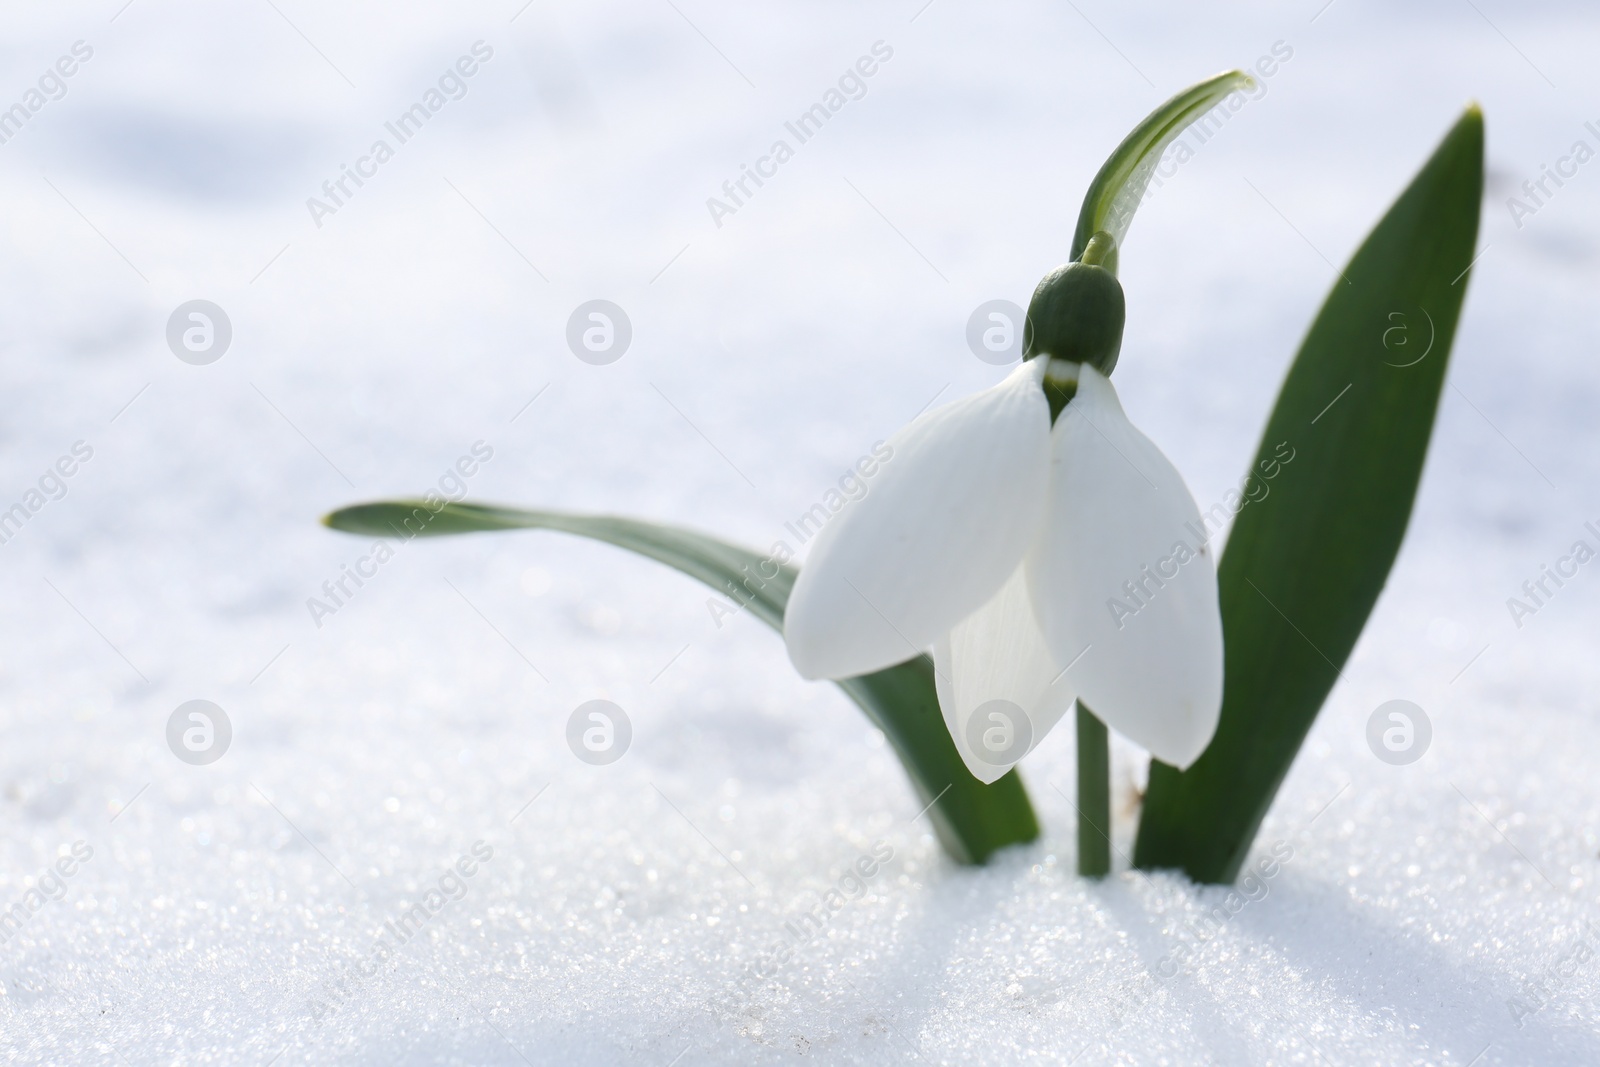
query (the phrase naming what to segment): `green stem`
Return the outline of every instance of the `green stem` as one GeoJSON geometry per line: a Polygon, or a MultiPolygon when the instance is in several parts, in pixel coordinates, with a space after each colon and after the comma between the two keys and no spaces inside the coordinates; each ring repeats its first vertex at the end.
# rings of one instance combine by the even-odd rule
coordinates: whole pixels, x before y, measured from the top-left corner
{"type": "Polygon", "coordinates": [[[1079,874],[1086,877],[1102,877],[1110,873],[1111,827],[1110,800],[1109,746],[1108,729],[1080,700],[1076,705],[1078,760],[1078,832],[1079,874]]]}
{"type": "MultiPolygon", "coordinates": [[[[1079,874],[1086,877],[1102,877],[1110,872],[1110,829],[1109,736],[1107,728],[1081,700],[1076,705],[1078,758],[1077,790],[1079,874]]],[[[1077,383],[1074,366],[1056,361],[1044,380],[1044,388],[1050,407],[1052,423],[1057,419],[1075,394],[1077,383]]]]}
{"type": "Polygon", "coordinates": [[[1103,231],[1098,231],[1090,238],[1081,255],[1079,261],[1086,264],[1099,266],[1112,259],[1116,251],[1116,243],[1112,235],[1103,231]]]}

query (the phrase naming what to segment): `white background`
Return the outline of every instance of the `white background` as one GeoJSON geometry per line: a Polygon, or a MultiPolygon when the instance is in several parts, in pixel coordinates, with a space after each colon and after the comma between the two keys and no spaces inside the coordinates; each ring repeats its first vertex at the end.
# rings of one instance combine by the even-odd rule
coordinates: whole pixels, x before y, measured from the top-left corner
{"type": "MultiPolygon", "coordinates": [[[[0,151],[0,509],[81,439],[95,456],[0,552],[0,910],[20,901],[58,852],[85,840],[95,855],[0,953],[0,1049],[16,1064],[925,1062],[1581,1064],[1600,1059],[1596,911],[1599,561],[1517,629],[1504,603],[1600,519],[1594,434],[1599,162],[1591,162],[1519,230],[1505,201],[1600,119],[1592,9],[1461,0],[1230,5],[816,3],[721,7],[699,0],[433,5],[114,2],[6,10],[0,48],[0,107],[82,39],[95,55],[0,151]],[[1489,182],[1476,267],[1417,510],[1390,585],[1264,826],[1258,852],[1287,840],[1295,858],[1172,982],[1150,977],[1224,891],[1124,870],[1098,885],[1075,878],[1072,736],[1059,729],[1023,766],[1045,837],[974,872],[942,859],[893,756],[840,692],[796,679],[774,634],[746,616],[713,626],[702,586],[618,551],[545,533],[412,543],[319,629],[305,603],[368,543],[319,527],[318,515],[353,500],[422,492],[479,439],[494,447],[470,499],[632,514],[699,527],[764,549],[860,455],[924,407],[999,380],[965,348],[966,316],[985,299],[1025,300],[1040,275],[1064,259],[1085,183],[1126,130],[1169,93],[1225,67],[1251,64],[1281,40],[1294,57],[1140,212],[1121,260],[1130,318],[1116,381],[1128,414],[1174,458],[1204,509],[1239,480],[1293,348],[1344,260],[1470,99],[1487,114],[1489,182]],[[479,39],[494,59],[338,213],[314,225],[305,203],[479,39]],[[895,52],[854,100],[719,229],[704,205],[879,39],[895,52]],[[394,962],[315,1018],[340,975],[478,839],[495,855],[394,962]],[[879,839],[896,856],[769,985],[741,993],[743,970],[879,839]],[[579,763],[563,741],[570,710],[600,696],[628,709],[634,746],[609,768],[579,763]],[[1368,714],[1394,697],[1417,701],[1433,719],[1432,748],[1411,767],[1386,766],[1365,745],[1368,714]],[[584,365],[564,345],[567,315],[597,296],[627,309],[635,341],[614,366],[584,365]],[[222,704],[235,732],[220,762],[191,768],[165,747],[168,714],[193,697],[222,704]],[[189,367],[165,347],[166,317],[194,297],[223,306],[235,337],[221,362],[189,367]]],[[[1130,847],[1142,755],[1117,751],[1118,846],[1130,847]]]]}

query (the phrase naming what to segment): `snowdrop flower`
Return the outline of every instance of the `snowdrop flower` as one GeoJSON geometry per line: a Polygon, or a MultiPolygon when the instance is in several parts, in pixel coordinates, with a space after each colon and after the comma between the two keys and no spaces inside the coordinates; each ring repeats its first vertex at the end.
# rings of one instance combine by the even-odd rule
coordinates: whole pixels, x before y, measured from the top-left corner
{"type": "Polygon", "coordinates": [[[1127,419],[1107,374],[1114,365],[1122,334],[1122,295],[1113,275],[1097,266],[1076,262],[1054,272],[1042,282],[1029,309],[1029,358],[997,385],[924,414],[890,437],[894,455],[863,498],[853,501],[819,533],[788,601],[784,630],[789,656],[803,677],[836,679],[876,671],[931,649],[944,721],[972,774],[987,783],[1005,774],[1080,699],[1101,719],[1163,761],[1183,769],[1200,756],[1216,729],[1222,693],[1222,636],[1216,575],[1196,504],[1172,462],[1127,419]],[[1047,389],[1072,396],[1053,422],[1047,389]]]}

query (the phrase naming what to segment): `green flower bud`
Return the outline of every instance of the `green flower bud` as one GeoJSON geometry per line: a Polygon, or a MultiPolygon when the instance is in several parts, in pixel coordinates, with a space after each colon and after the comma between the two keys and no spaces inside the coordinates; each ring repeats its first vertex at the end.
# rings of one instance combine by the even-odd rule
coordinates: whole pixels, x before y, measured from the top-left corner
{"type": "Polygon", "coordinates": [[[1093,235],[1080,260],[1057,268],[1041,279],[1030,301],[1024,329],[1024,358],[1048,356],[1074,363],[1088,363],[1108,377],[1118,360],[1125,321],[1125,298],[1115,274],[1100,265],[1116,248],[1110,235],[1102,232],[1093,235]]]}

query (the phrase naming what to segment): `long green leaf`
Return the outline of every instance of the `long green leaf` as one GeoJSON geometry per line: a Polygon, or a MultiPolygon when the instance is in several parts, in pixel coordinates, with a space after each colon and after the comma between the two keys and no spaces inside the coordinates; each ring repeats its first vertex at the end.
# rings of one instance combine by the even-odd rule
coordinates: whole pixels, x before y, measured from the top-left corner
{"type": "MultiPolygon", "coordinates": [[[[947,731],[938,705],[932,664],[927,656],[921,656],[874,674],[845,679],[837,683],[884,733],[902,761],[947,853],[961,863],[981,864],[1000,847],[1036,839],[1039,827],[1019,775],[1013,770],[989,786],[978,781],[967,770],[947,731]]],[[[350,506],[327,515],[323,522],[336,530],[373,536],[401,538],[522,529],[549,529],[600,540],[657,560],[699,580],[745,605],[753,614],[781,632],[784,609],[798,570],[769,562],[762,555],[693,531],[629,519],[451,503],[435,511],[424,502],[403,500],[350,506]]]]}
{"type": "Polygon", "coordinates": [[[1135,212],[1145,194],[1148,183],[1166,148],[1193,122],[1235,92],[1253,84],[1251,77],[1240,70],[1221,73],[1178,93],[1154,110],[1119,144],[1093,179],[1083,201],[1069,257],[1078,261],[1094,232],[1109,232],[1116,242],[1111,255],[1099,265],[1115,273],[1118,253],[1135,212]]]}
{"type": "Polygon", "coordinates": [[[1198,881],[1230,882],[1237,876],[1265,813],[1359,636],[1400,548],[1420,478],[1474,253],[1482,191],[1484,122],[1476,106],[1466,112],[1354,256],[1322,308],[1291,367],[1265,431],[1251,475],[1269,494],[1238,513],[1218,569],[1225,642],[1224,698],[1219,729],[1207,752],[1185,772],[1153,761],[1134,858],[1140,867],[1180,867],[1198,881]]]}

